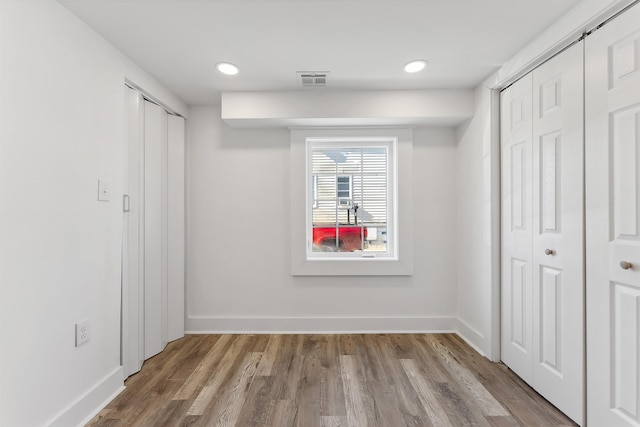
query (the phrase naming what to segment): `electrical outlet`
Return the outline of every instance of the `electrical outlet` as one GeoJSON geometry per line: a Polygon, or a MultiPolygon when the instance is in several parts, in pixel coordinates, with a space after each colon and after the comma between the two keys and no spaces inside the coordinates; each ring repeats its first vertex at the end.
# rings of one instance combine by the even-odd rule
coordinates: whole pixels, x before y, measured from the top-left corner
{"type": "Polygon", "coordinates": [[[75,338],[76,347],[80,346],[86,342],[90,339],[91,332],[90,323],[88,319],[81,322],[75,324],[75,330],[76,333],[75,338]]]}

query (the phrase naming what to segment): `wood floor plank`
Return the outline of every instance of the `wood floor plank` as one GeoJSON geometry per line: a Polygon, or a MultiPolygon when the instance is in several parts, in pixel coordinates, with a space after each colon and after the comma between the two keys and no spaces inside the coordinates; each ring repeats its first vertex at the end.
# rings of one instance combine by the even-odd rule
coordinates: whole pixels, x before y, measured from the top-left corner
{"type": "Polygon", "coordinates": [[[282,341],[282,348],[279,354],[279,358],[272,369],[272,376],[274,377],[273,396],[274,400],[295,400],[299,382],[301,378],[304,359],[304,355],[301,349],[304,336],[300,335],[288,335],[282,341]]]}
{"type": "Polygon", "coordinates": [[[453,425],[446,411],[439,402],[438,398],[438,393],[421,374],[420,369],[416,364],[415,360],[409,359],[403,359],[401,362],[404,369],[418,395],[429,418],[434,426],[449,426],[453,425]]]}
{"type": "Polygon", "coordinates": [[[489,423],[491,427],[521,427],[520,423],[512,416],[488,416],[486,418],[489,423]]]}
{"type": "Polygon", "coordinates": [[[320,420],[320,427],[348,427],[347,416],[322,416],[320,420]]]}
{"type": "Polygon", "coordinates": [[[338,335],[333,334],[322,336],[322,340],[320,360],[322,368],[322,377],[320,383],[320,416],[341,417],[346,416],[346,409],[343,384],[341,374],[339,347],[339,342],[338,335]]]}
{"type": "Polygon", "coordinates": [[[431,421],[426,414],[422,416],[418,416],[407,414],[404,415],[402,420],[404,424],[404,426],[409,427],[434,427],[434,425],[431,421]]]}
{"type": "Polygon", "coordinates": [[[181,380],[185,380],[189,377],[202,361],[205,355],[209,353],[216,342],[223,335],[187,335],[182,339],[185,340],[190,339],[190,345],[184,348],[180,347],[177,347],[182,354],[178,359],[179,363],[170,379],[181,380]],[[197,337],[197,339],[193,339],[193,337],[197,337]]]}
{"type": "Polygon", "coordinates": [[[216,342],[204,358],[200,364],[198,364],[190,376],[185,381],[183,385],[173,398],[175,400],[184,400],[193,398],[194,395],[199,392],[209,378],[215,367],[218,363],[220,358],[224,356],[226,347],[235,339],[232,335],[222,335],[216,342]]]}
{"type": "Polygon", "coordinates": [[[240,371],[240,374],[230,386],[229,393],[225,393],[221,406],[223,409],[217,419],[216,427],[226,427],[235,426],[247,394],[248,385],[253,378],[262,355],[261,353],[248,353],[245,358],[240,371]]]}
{"type": "Polygon", "coordinates": [[[241,426],[267,426],[271,420],[276,401],[272,399],[274,378],[272,377],[254,375],[254,377],[248,386],[246,397],[239,416],[236,425],[241,426]]]}
{"type": "Polygon", "coordinates": [[[401,363],[401,359],[396,358],[392,343],[388,335],[382,335],[379,340],[382,356],[385,363],[385,369],[389,370],[391,379],[393,377],[393,392],[394,392],[404,419],[408,419],[413,420],[408,424],[413,426],[414,420],[425,418],[426,414],[418,396],[403,368],[401,363]]]}
{"type": "Polygon", "coordinates": [[[428,341],[446,364],[451,373],[461,381],[473,397],[474,401],[478,402],[481,407],[484,408],[484,415],[491,416],[508,416],[509,412],[494,398],[469,370],[456,360],[455,356],[446,345],[435,336],[428,336],[428,341]]]}
{"type": "Polygon", "coordinates": [[[141,372],[125,381],[126,389],[87,424],[93,427],[130,426],[233,426],[314,427],[353,426],[392,427],[473,426],[483,427],[576,426],[567,417],[546,401],[504,365],[487,360],[454,334],[371,334],[319,335],[189,335],[168,345],[165,351],[145,362],[141,372]]]}
{"type": "Polygon", "coordinates": [[[185,400],[170,400],[159,410],[156,408],[151,416],[148,417],[149,421],[145,421],[139,424],[140,425],[171,426],[181,425],[180,424],[184,418],[189,407],[189,402],[185,400]]]}
{"type": "MultiPolygon", "coordinates": [[[[217,367],[216,371],[211,373],[206,383],[202,388],[186,415],[203,415],[206,408],[209,404],[214,396],[225,383],[234,373],[233,368],[238,364],[239,355],[243,355],[242,349],[246,342],[241,338],[233,343],[226,352],[217,367]]],[[[200,378],[195,379],[199,382],[200,378]]]]}
{"type": "Polygon", "coordinates": [[[404,427],[403,418],[407,415],[403,405],[399,402],[398,395],[396,388],[378,380],[367,380],[367,384],[370,395],[369,398],[373,403],[373,421],[372,425],[387,426],[404,427]]]}
{"type": "Polygon", "coordinates": [[[267,376],[271,375],[271,371],[274,363],[276,359],[278,351],[280,350],[281,346],[282,335],[271,335],[268,340],[265,348],[263,351],[263,356],[256,372],[256,376],[267,376]]]}
{"type": "Polygon", "coordinates": [[[161,416],[169,407],[170,398],[179,388],[182,382],[177,380],[164,379],[158,382],[152,393],[142,402],[137,407],[137,411],[130,414],[126,421],[127,425],[133,427],[149,425],[150,422],[153,423],[155,418],[161,416]],[[158,402],[164,402],[160,409],[157,406],[158,402]]]}
{"type": "Polygon", "coordinates": [[[274,427],[293,427],[294,425],[297,414],[297,408],[294,402],[290,400],[278,400],[274,401],[273,408],[271,415],[270,421],[267,425],[274,427]]]}
{"type": "Polygon", "coordinates": [[[490,426],[484,415],[482,410],[473,399],[467,399],[468,395],[464,395],[464,390],[460,389],[455,383],[440,383],[436,385],[437,397],[439,401],[455,425],[465,426],[490,427],[490,426]]]}
{"type": "Polygon", "coordinates": [[[380,347],[381,335],[376,334],[374,335],[366,335],[362,336],[361,345],[363,349],[361,356],[362,363],[367,379],[380,382],[386,384],[393,384],[393,378],[385,364],[384,356],[380,347]]]}
{"type": "Polygon", "coordinates": [[[352,334],[345,334],[339,336],[339,347],[341,355],[354,355],[358,354],[358,351],[356,342],[357,336],[352,334]]]}
{"type": "Polygon", "coordinates": [[[318,335],[309,335],[305,337],[303,349],[304,355],[302,370],[298,388],[296,392],[296,400],[298,407],[297,415],[295,425],[301,427],[313,425],[318,425],[321,415],[320,411],[322,402],[322,387],[324,372],[321,347],[322,347],[322,336],[318,335]]]}
{"type": "Polygon", "coordinates": [[[340,359],[341,368],[348,424],[351,427],[374,425],[371,419],[373,416],[373,402],[368,398],[370,394],[368,390],[362,373],[359,366],[357,357],[352,355],[342,355],[340,359]]]}
{"type": "Polygon", "coordinates": [[[276,336],[280,336],[282,335],[260,334],[248,334],[252,339],[252,345],[248,349],[249,352],[264,353],[266,350],[268,344],[271,339],[276,336]]]}

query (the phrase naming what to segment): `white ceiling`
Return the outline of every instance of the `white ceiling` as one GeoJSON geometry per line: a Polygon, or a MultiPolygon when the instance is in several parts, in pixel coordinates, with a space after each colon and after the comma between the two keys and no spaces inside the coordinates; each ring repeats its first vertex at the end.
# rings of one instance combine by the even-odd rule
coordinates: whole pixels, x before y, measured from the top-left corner
{"type": "Polygon", "coordinates": [[[341,90],[467,88],[475,87],[516,53],[520,48],[581,0],[154,0],[61,0],[62,4],[190,105],[220,104],[220,91],[298,90],[296,71],[329,71],[329,88],[303,90],[341,90]],[[401,69],[407,61],[419,58],[429,60],[426,71],[411,76],[401,69]],[[239,66],[241,72],[235,76],[223,76],[216,71],[215,63],[227,60],[239,66]]]}

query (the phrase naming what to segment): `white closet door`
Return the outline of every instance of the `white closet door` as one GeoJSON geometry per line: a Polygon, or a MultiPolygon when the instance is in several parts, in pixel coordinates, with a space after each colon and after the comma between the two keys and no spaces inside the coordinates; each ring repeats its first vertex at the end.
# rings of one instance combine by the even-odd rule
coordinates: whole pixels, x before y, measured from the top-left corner
{"type": "Polygon", "coordinates": [[[579,42],[533,71],[533,321],[533,388],[579,424],[584,423],[584,290],[583,207],[584,197],[583,76],[583,45],[579,42]]]}
{"type": "Polygon", "coordinates": [[[127,190],[129,212],[126,213],[125,230],[123,237],[123,286],[122,315],[123,319],[122,344],[122,357],[126,377],[141,370],[144,359],[144,294],[143,290],[144,278],[143,252],[144,248],[143,240],[144,236],[142,218],[144,214],[144,204],[141,199],[143,192],[142,186],[144,170],[143,160],[144,156],[143,136],[144,132],[144,100],[137,90],[126,88],[126,96],[128,115],[127,190]]]}
{"type": "Polygon", "coordinates": [[[169,115],[168,120],[168,234],[168,314],[168,342],[184,337],[184,307],[185,289],[184,283],[185,271],[185,189],[185,120],[181,117],[169,115]]]}
{"type": "Polygon", "coordinates": [[[167,341],[166,312],[167,303],[166,273],[166,213],[166,177],[162,170],[166,167],[167,133],[167,114],[163,108],[145,100],[144,169],[144,308],[145,329],[144,350],[145,360],[163,351],[167,341]]]}
{"type": "Polygon", "coordinates": [[[524,380],[531,384],[533,363],[532,326],[532,220],[532,75],[529,74],[501,93],[502,212],[502,303],[501,356],[503,361],[524,380]]]}
{"type": "Polygon", "coordinates": [[[640,6],[636,6],[586,38],[586,132],[587,316],[587,331],[588,421],[590,426],[640,426],[640,6]]]}

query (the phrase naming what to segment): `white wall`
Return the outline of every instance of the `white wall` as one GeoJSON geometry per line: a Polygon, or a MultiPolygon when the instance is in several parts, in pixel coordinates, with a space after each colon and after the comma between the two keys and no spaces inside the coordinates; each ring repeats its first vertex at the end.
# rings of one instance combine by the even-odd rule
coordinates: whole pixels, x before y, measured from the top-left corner
{"type": "Polygon", "coordinates": [[[184,105],[56,2],[2,2],[0,6],[0,334],[0,426],[76,425],[122,386],[120,367],[120,267],[122,220],[121,201],[124,178],[124,80],[128,78],[151,91],[177,110],[186,111],[184,105]],[[91,340],[77,349],[74,343],[74,324],[85,319],[91,320],[91,340]],[[111,202],[97,202],[97,179],[107,180],[112,189],[111,202]]]}
{"type": "Polygon", "coordinates": [[[499,309],[499,265],[496,261],[499,238],[499,224],[497,220],[499,213],[498,197],[499,157],[494,123],[492,119],[493,96],[491,90],[482,85],[476,91],[476,111],[473,118],[457,129],[456,177],[457,211],[457,282],[457,314],[460,333],[479,350],[490,358],[496,359],[498,355],[497,341],[499,337],[495,322],[499,309]]]}
{"type": "Polygon", "coordinates": [[[445,128],[417,128],[414,132],[414,185],[415,274],[407,277],[292,277],[290,273],[290,251],[289,154],[290,134],[286,129],[231,129],[220,118],[220,109],[216,107],[190,108],[188,127],[189,140],[188,145],[188,316],[186,328],[191,331],[340,331],[453,329],[456,291],[455,264],[455,178],[455,131],[445,128]]]}

